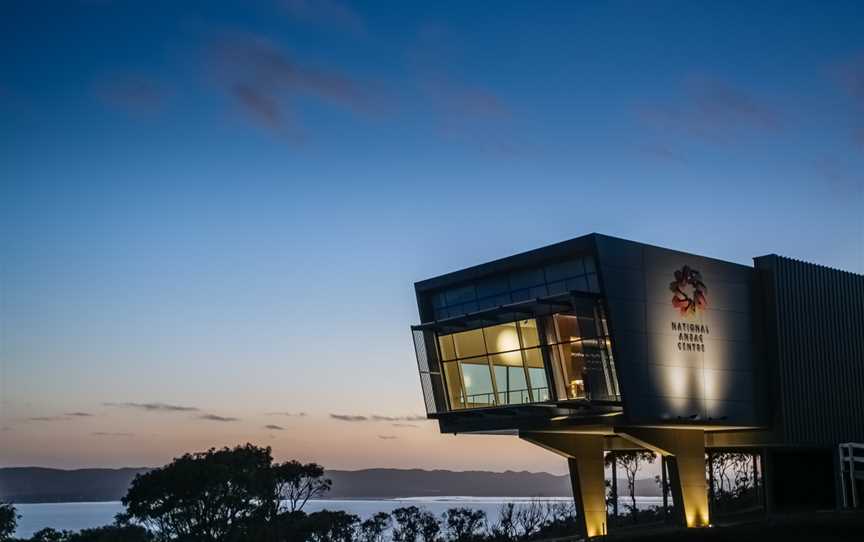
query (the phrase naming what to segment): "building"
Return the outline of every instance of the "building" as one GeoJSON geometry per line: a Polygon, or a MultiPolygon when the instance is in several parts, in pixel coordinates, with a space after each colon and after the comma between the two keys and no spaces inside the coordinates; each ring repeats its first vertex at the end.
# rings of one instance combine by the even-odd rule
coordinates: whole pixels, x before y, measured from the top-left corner
{"type": "Polygon", "coordinates": [[[604,452],[645,448],[663,456],[680,522],[690,527],[706,526],[710,522],[706,476],[706,450],[749,450],[759,455],[765,505],[769,511],[804,506],[832,506],[840,500],[836,471],[838,443],[864,441],[864,276],[771,255],[755,258],[751,267],[596,234],[592,234],[418,282],[415,287],[421,324],[412,327],[427,414],[438,421],[442,433],[479,433],[517,436],[566,457],[584,533],[591,537],[606,533],[604,452]]]}

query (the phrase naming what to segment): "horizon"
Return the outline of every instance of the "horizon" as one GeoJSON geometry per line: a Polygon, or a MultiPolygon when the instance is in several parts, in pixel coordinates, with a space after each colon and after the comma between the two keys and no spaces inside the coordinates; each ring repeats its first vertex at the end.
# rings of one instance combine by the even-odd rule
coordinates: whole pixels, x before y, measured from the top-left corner
{"type": "Polygon", "coordinates": [[[594,232],[752,266],[752,257],[774,253],[864,275],[864,36],[860,3],[765,2],[759,5],[660,3],[500,4],[493,11],[461,2],[400,6],[344,2],[103,3],[83,0],[57,4],[12,1],[0,6],[0,123],[5,135],[0,151],[0,467],[127,468],[129,464],[163,465],[181,454],[247,443],[272,447],[276,460],[314,461],[333,471],[379,468],[566,474],[567,461],[529,443],[499,435],[443,435],[425,415],[409,324],[419,322],[414,282],[594,232]]]}

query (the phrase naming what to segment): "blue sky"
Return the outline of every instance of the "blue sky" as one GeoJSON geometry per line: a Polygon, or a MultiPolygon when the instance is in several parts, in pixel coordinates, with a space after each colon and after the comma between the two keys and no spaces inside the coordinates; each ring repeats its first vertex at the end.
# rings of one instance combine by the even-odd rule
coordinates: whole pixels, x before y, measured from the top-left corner
{"type": "Polygon", "coordinates": [[[0,9],[0,263],[2,303],[0,465],[157,465],[186,450],[249,441],[271,444],[277,456],[314,459],[333,467],[400,466],[550,470],[564,471],[559,459],[509,438],[439,436],[432,424],[413,419],[345,422],[330,414],[410,418],[423,412],[408,326],[417,320],[412,282],[444,272],[594,231],[744,263],[771,252],[864,273],[864,13],[857,2],[705,2],[357,3],[303,0],[259,2],[5,2],[0,9]],[[196,409],[147,408],[155,403],[196,409]]]}

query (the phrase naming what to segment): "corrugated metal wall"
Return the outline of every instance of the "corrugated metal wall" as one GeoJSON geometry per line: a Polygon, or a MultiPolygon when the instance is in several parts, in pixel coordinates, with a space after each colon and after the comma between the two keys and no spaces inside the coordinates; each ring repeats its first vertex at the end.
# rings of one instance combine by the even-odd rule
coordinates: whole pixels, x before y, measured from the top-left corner
{"type": "Polygon", "coordinates": [[[771,255],[755,259],[756,268],[761,272],[766,304],[766,330],[772,366],[769,372],[769,384],[772,390],[775,428],[780,430],[784,441],[792,445],[832,446],[838,443],[851,441],[864,442],[864,276],[777,256],[771,255]]]}

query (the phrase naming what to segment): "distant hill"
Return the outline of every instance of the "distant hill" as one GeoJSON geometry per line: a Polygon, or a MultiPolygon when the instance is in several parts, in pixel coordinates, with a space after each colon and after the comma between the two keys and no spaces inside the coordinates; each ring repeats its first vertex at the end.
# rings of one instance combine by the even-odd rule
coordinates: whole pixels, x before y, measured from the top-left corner
{"type": "MultiPolygon", "coordinates": [[[[329,470],[326,474],[334,483],[328,498],[379,498],[457,496],[489,497],[494,496],[535,497],[571,496],[569,476],[555,476],[550,473],[428,470],[412,469],[366,469],[357,471],[329,470]]],[[[0,500],[22,503],[104,501],[116,501],[122,498],[135,475],[150,470],[145,468],[63,470],[48,468],[25,467],[21,468],[0,468],[0,500]]],[[[659,489],[653,479],[637,480],[637,494],[645,496],[659,496],[659,489]]],[[[618,484],[622,494],[626,485],[622,479],[618,484]]]]}

